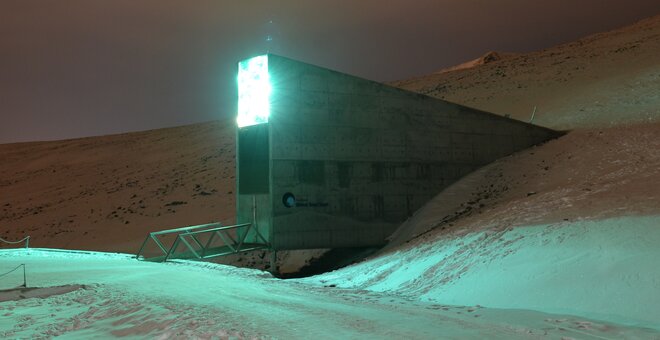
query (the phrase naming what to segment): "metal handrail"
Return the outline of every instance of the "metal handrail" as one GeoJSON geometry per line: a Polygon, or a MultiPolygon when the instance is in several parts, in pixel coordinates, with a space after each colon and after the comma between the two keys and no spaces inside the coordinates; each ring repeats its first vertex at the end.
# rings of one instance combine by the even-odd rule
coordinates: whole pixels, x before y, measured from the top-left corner
{"type": "Polygon", "coordinates": [[[256,236],[264,243],[252,244],[246,248],[244,247],[246,238],[254,223],[246,223],[228,226],[224,226],[220,223],[211,223],[202,225],[185,227],[154,232],[149,233],[142,244],[136,255],[137,260],[141,256],[146,245],[151,238],[160,249],[163,255],[150,258],[158,258],[166,261],[175,256],[178,247],[182,243],[192,255],[198,259],[204,259],[219,256],[217,253],[206,253],[211,250],[211,246],[216,236],[234,253],[267,247],[268,243],[264,237],[256,229],[256,236]],[[177,233],[176,238],[168,249],[158,237],[163,235],[177,233]],[[247,228],[242,237],[236,239],[229,234],[228,231],[241,228],[247,228]],[[200,241],[197,236],[201,234],[210,234],[204,245],[200,241]],[[208,227],[219,225],[221,227],[211,228],[208,227]]]}
{"type": "Polygon", "coordinates": [[[18,244],[24,242],[25,242],[25,248],[27,249],[29,248],[29,244],[30,236],[27,236],[22,239],[18,241],[9,241],[2,238],[0,238],[0,241],[9,244],[18,244]]]}
{"type": "Polygon", "coordinates": [[[26,266],[25,264],[21,264],[7,272],[0,274],[0,277],[4,277],[22,267],[23,267],[23,279],[24,281],[22,286],[18,286],[27,288],[26,271],[26,266]]]}
{"type": "Polygon", "coordinates": [[[145,239],[136,255],[136,258],[140,258],[139,257],[150,238],[152,239],[165,255],[169,251],[165,249],[165,247],[156,236],[169,234],[178,233],[190,230],[199,229],[218,225],[222,226],[221,222],[215,222],[206,224],[183,227],[158,231],[154,232],[150,232],[148,236],[145,239]]]}
{"type": "Polygon", "coordinates": [[[186,235],[191,235],[203,233],[207,232],[211,232],[223,230],[237,229],[238,228],[247,226],[253,224],[251,223],[244,223],[242,224],[235,225],[229,226],[225,226],[217,228],[203,230],[191,232],[183,233],[186,235]]]}
{"type": "Polygon", "coordinates": [[[215,223],[210,223],[201,225],[197,225],[165,230],[150,233],[156,235],[161,235],[180,232],[189,230],[198,229],[218,225],[222,226],[222,224],[218,222],[213,222],[215,223]]]}
{"type": "Polygon", "coordinates": [[[226,246],[233,252],[241,252],[243,244],[252,224],[253,223],[244,223],[236,225],[217,228],[191,232],[185,232],[178,235],[177,238],[171,248],[167,253],[165,257],[165,261],[169,260],[171,256],[175,253],[179,245],[181,241],[197,259],[208,258],[206,253],[213,238],[216,234],[220,237],[226,246]],[[242,227],[247,227],[247,230],[239,242],[238,242],[229,235],[220,232],[223,231],[240,228],[242,227]],[[196,235],[209,232],[212,233],[205,246],[202,246],[198,239],[195,237],[196,235]],[[190,236],[200,248],[196,249],[184,238],[190,236]],[[229,237],[234,244],[228,242],[225,237],[229,237]],[[201,255],[199,254],[197,250],[201,250],[201,255]]]}

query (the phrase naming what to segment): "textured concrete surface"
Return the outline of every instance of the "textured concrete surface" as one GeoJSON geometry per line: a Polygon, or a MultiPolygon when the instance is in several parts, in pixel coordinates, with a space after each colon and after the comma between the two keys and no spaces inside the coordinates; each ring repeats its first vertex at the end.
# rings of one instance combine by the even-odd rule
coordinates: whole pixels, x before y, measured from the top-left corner
{"type": "Polygon", "coordinates": [[[268,124],[238,129],[238,218],[241,223],[253,220],[253,202],[258,202],[256,211],[260,232],[267,237],[275,249],[329,248],[382,245],[398,225],[444,188],[470,172],[501,157],[558,136],[558,132],[333,71],[269,54],[269,71],[273,89],[271,96],[271,114],[268,124]],[[287,208],[282,197],[288,193],[296,197],[295,205],[287,208]]]}

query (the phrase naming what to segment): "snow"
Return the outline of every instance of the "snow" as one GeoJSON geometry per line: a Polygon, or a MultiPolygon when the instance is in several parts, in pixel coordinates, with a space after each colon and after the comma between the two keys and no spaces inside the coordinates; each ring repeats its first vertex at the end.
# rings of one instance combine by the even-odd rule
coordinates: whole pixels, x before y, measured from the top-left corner
{"type": "MultiPolygon", "coordinates": [[[[23,282],[22,270],[0,278],[0,311],[0,338],[277,338],[394,338],[398,339],[451,338],[660,338],[660,195],[660,130],[658,104],[660,15],[634,25],[545,50],[511,57],[477,67],[398,82],[401,87],[527,121],[533,107],[539,106],[533,122],[555,128],[598,127],[593,130],[575,130],[557,140],[502,159],[454,183],[401,226],[386,251],[369,260],[341,270],[311,278],[283,281],[261,271],[197,262],[143,263],[125,254],[42,249],[0,251],[0,274],[26,263],[29,289],[12,289],[23,282]],[[641,125],[606,128],[625,122],[645,122],[641,125]]],[[[148,232],[167,227],[234,219],[234,131],[222,122],[159,130],[56,142],[0,145],[2,165],[2,236],[20,240],[28,232],[37,246],[135,252],[148,232]],[[188,202],[170,209],[165,202],[188,202]],[[208,168],[220,171],[219,176],[208,176],[208,168]]],[[[298,253],[282,256],[293,260],[279,268],[305,263],[311,256],[298,253]]],[[[261,266],[258,254],[234,260],[261,266]]]]}
{"type": "Polygon", "coordinates": [[[333,284],[339,287],[402,295],[414,300],[459,305],[479,305],[496,308],[534,310],[550,313],[569,314],[624,324],[660,329],[660,272],[656,263],[660,255],[660,216],[635,216],[592,221],[566,222],[470,233],[461,237],[448,237],[399,249],[378,257],[375,261],[367,261],[330,273],[301,280],[306,283],[325,285],[333,284]]]}
{"type": "MultiPolygon", "coordinates": [[[[656,329],[624,325],[617,319],[612,322],[573,316],[567,313],[551,314],[541,309],[523,311],[524,306],[539,307],[531,302],[557,307],[571,295],[554,286],[555,282],[533,286],[530,292],[517,291],[519,285],[547,280],[552,275],[542,275],[548,263],[564,258],[563,268],[580,267],[573,262],[587,266],[598,256],[585,256],[580,251],[565,257],[558,252],[544,261],[542,248],[535,254],[523,248],[548,242],[569,249],[573,243],[559,242],[560,233],[547,234],[548,230],[562,230],[551,226],[518,231],[510,235],[498,235],[505,240],[518,240],[503,248],[493,234],[486,237],[478,235],[455,241],[441,255],[442,247],[417,249],[421,261],[406,262],[407,251],[402,251],[330,274],[301,280],[278,280],[265,272],[209,263],[189,262],[154,263],[139,261],[126,254],[38,249],[0,251],[0,269],[26,263],[29,287],[43,287],[51,293],[32,298],[14,299],[0,303],[0,338],[47,338],[55,336],[70,338],[110,337],[159,338],[381,338],[526,338],[547,335],[555,338],[566,337],[631,337],[646,338],[659,335],[656,329]],[[491,263],[479,264],[470,259],[471,271],[453,277],[444,288],[433,285],[447,277],[442,271],[455,267],[450,260],[424,285],[414,279],[437,266],[437,260],[459,256],[464,247],[485,246],[489,243],[502,248],[491,263]],[[535,288],[546,290],[544,299],[533,299],[535,288]],[[379,268],[410,278],[406,282],[379,270],[379,268]],[[56,286],[80,285],[80,289],[69,291],[56,286]],[[521,261],[521,256],[534,255],[533,261],[521,261]],[[330,287],[330,282],[347,288],[330,287]],[[538,263],[536,270],[526,263],[538,263]],[[495,309],[499,304],[511,309],[495,309]],[[511,266],[505,273],[502,266],[511,266]],[[462,307],[458,302],[470,302],[462,307]],[[503,254],[515,248],[508,256],[503,254]],[[520,240],[517,233],[526,237],[520,240]]],[[[652,294],[646,295],[653,284],[645,286],[629,276],[628,281],[636,284],[630,290],[641,288],[637,316],[649,313],[649,319],[656,315],[646,307],[655,300],[652,294]]],[[[22,274],[0,278],[0,288],[9,288],[22,283],[22,274]]],[[[596,291],[596,297],[618,288],[606,286],[596,291]]],[[[635,247],[631,238],[621,243],[625,250],[635,247]]],[[[635,298],[625,290],[619,298],[635,298]]],[[[644,244],[651,245],[656,239],[648,238],[644,244]]],[[[611,257],[619,258],[619,252],[610,252],[611,257]]],[[[463,271],[457,266],[454,274],[463,271]]],[[[12,291],[0,291],[1,296],[12,291]]],[[[642,224],[644,231],[651,226],[642,224]]],[[[613,223],[608,229],[617,229],[613,223]]]]}

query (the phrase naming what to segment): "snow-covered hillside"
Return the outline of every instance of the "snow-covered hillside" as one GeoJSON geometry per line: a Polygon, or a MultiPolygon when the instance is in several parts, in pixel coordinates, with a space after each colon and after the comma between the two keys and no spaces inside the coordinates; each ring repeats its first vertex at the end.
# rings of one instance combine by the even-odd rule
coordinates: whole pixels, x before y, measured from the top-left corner
{"type": "MultiPolygon", "coordinates": [[[[0,301],[11,295],[14,299],[0,303],[0,337],[39,339],[57,337],[80,339],[118,337],[141,338],[196,338],[367,339],[457,339],[521,339],[545,336],[552,338],[647,338],[659,335],[654,330],[591,320],[586,318],[524,310],[500,310],[474,306],[467,307],[411,301],[390,295],[304,284],[300,282],[278,280],[263,272],[213,264],[188,262],[168,263],[151,263],[138,261],[128,255],[85,252],[67,252],[33,249],[0,251],[0,268],[11,267],[23,263],[27,264],[29,285],[47,288],[29,293],[41,296],[23,299],[11,292],[0,291],[0,301]]],[[[22,283],[22,272],[15,277],[2,277],[0,284],[5,285],[22,283]]]]}
{"type": "MultiPolygon", "coordinates": [[[[499,338],[660,339],[660,153],[660,60],[660,15],[631,26],[537,52],[510,56],[502,59],[396,83],[397,86],[527,121],[536,105],[534,123],[551,127],[576,129],[562,137],[496,161],[453,183],[400,226],[385,249],[364,262],[325,275],[295,280],[279,280],[264,272],[206,263],[174,262],[161,264],[140,262],[124,254],[34,249],[0,251],[0,274],[26,263],[29,289],[12,289],[23,282],[20,270],[0,277],[0,338],[102,338],[124,336],[134,338],[393,338],[499,338]]],[[[0,237],[16,240],[30,234],[33,247],[134,252],[149,231],[214,221],[231,222],[235,213],[235,132],[233,122],[226,121],[134,133],[60,141],[0,145],[0,237]]],[[[279,269],[294,271],[325,250],[279,252],[279,269]]],[[[264,268],[270,257],[262,251],[222,258],[227,263],[264,268]]]]}
{"type": "Polygon", "coordinates": [[[460,305],[480,305],[492,308],[536,310],[551,313],[565,313],[622,324],[650,327],[660,331],[660,273],[657,262],[660,257],[660,216],[624,217],[593,221],[578,221],[476,232],[460,237],[445,235],[430,242],[400,249],[353,266],[319,276],[303,279],[303,282],[401,295],[415,300],[460,305]]]}

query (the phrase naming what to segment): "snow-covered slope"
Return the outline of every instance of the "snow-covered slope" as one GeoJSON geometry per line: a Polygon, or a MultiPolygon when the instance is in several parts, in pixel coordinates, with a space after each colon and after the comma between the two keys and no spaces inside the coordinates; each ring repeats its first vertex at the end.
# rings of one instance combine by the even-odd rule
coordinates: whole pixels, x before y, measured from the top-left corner
{"type": "Polygon", "coordinates": [[[660,257],[660,215],[639,217],[623,217],[593,221],[578,221],[477,232],[459,237],[444,235],[429,242],[395,250],[371,260],[334,272],[302,280],[305,282],[400,295],[417,300],[460,305],[480,305],[490,308],[525,309],[554,313],[562,313],[619,323],[660,329],[660,273],[657,262],[660,257]]]}
{"type": "MultiPolygon", "coordinates": [[[[559,139],[500,160],[473,173],[442,192],[396,231],[388,248],[368,261],[325,275],[297,281],[279,281],[266,274],[207,264],[176,263],[160,264],[138,262],[124,255],[41,252],[0,252],[0,271],[27,262],[29,284],[47,287],[45,298],[0,302],[0,337],[46,337],[60,335],[83,338],[113,336],[337,338],[520,338],[542,336],[584,338],[659,338],[660,244],[660,124],[651,124],[659,117],[660,16],[629,27],[589,37],[570,44],[398,83],[403,87],[525,120],[537,105],[535,122],[552,127],[580,128],[559,139]],[[641,125],[602,129],[581,129],[644,121],[641,125]],[[50,286],[85,285],[66,294],[50,286]]],[[[59,142],[0,145],[0,236],[16,239],[30,233],[36,246],[133,252],[148,230],[227,219],[233,217],[233,125],[217,123],[59,142]]],[[[0,289],[14,285],[9,277],[2,277],[0,289]]],[[[245,265],[259,265],[254,256],[240,261],[245,265]]]]}
{"type": "Polygon", "coordinates": [[[401,225],[391,238],[391,248],[432,230],[437,233],[459,230],[474,231],[492,228],[501,228],[578,220],[595,220],[619,216],[660,214],[660,124],[644,124],[633,126],[602,129],[573,131],[560,138],[501,159],[477,170],[444,190],[407,221],[401,225]]]}
{"type": "MultiPolygon", "coordinates": [[[[316,287],[296,282],[278,280],[263,272],[212,264],[184,262],[172,263],[145,263],[121,254],[81,252],[55,252],[47,250],[32,250],[0,251],[0,270],[22,263],[27,265],[29,285],[45,287],[43,298],[16,299],[0,303],[0,338],[21,338],[42,339],[54,337],[81,339],[119,337],[142,338],[179,338],[231,339],[252,338],[308,339],[523,339],[543,337],[558,338],[648,338],[659,335],[655,330],[598,321],[562,314],[551,314],[525,310],[500,310],[474,306],[469,307],[409,301],[395,296],[329,287],[316,287]],[[80,285],[80,289],[67,292],[64,288],[46,288],[63,285],[80,285]]],[[[0,277],[0,287],[22,283],[22,272],[15,277],[0,277]]],[[[0,300],[8,293],[0,290],[0,300]]]]}

